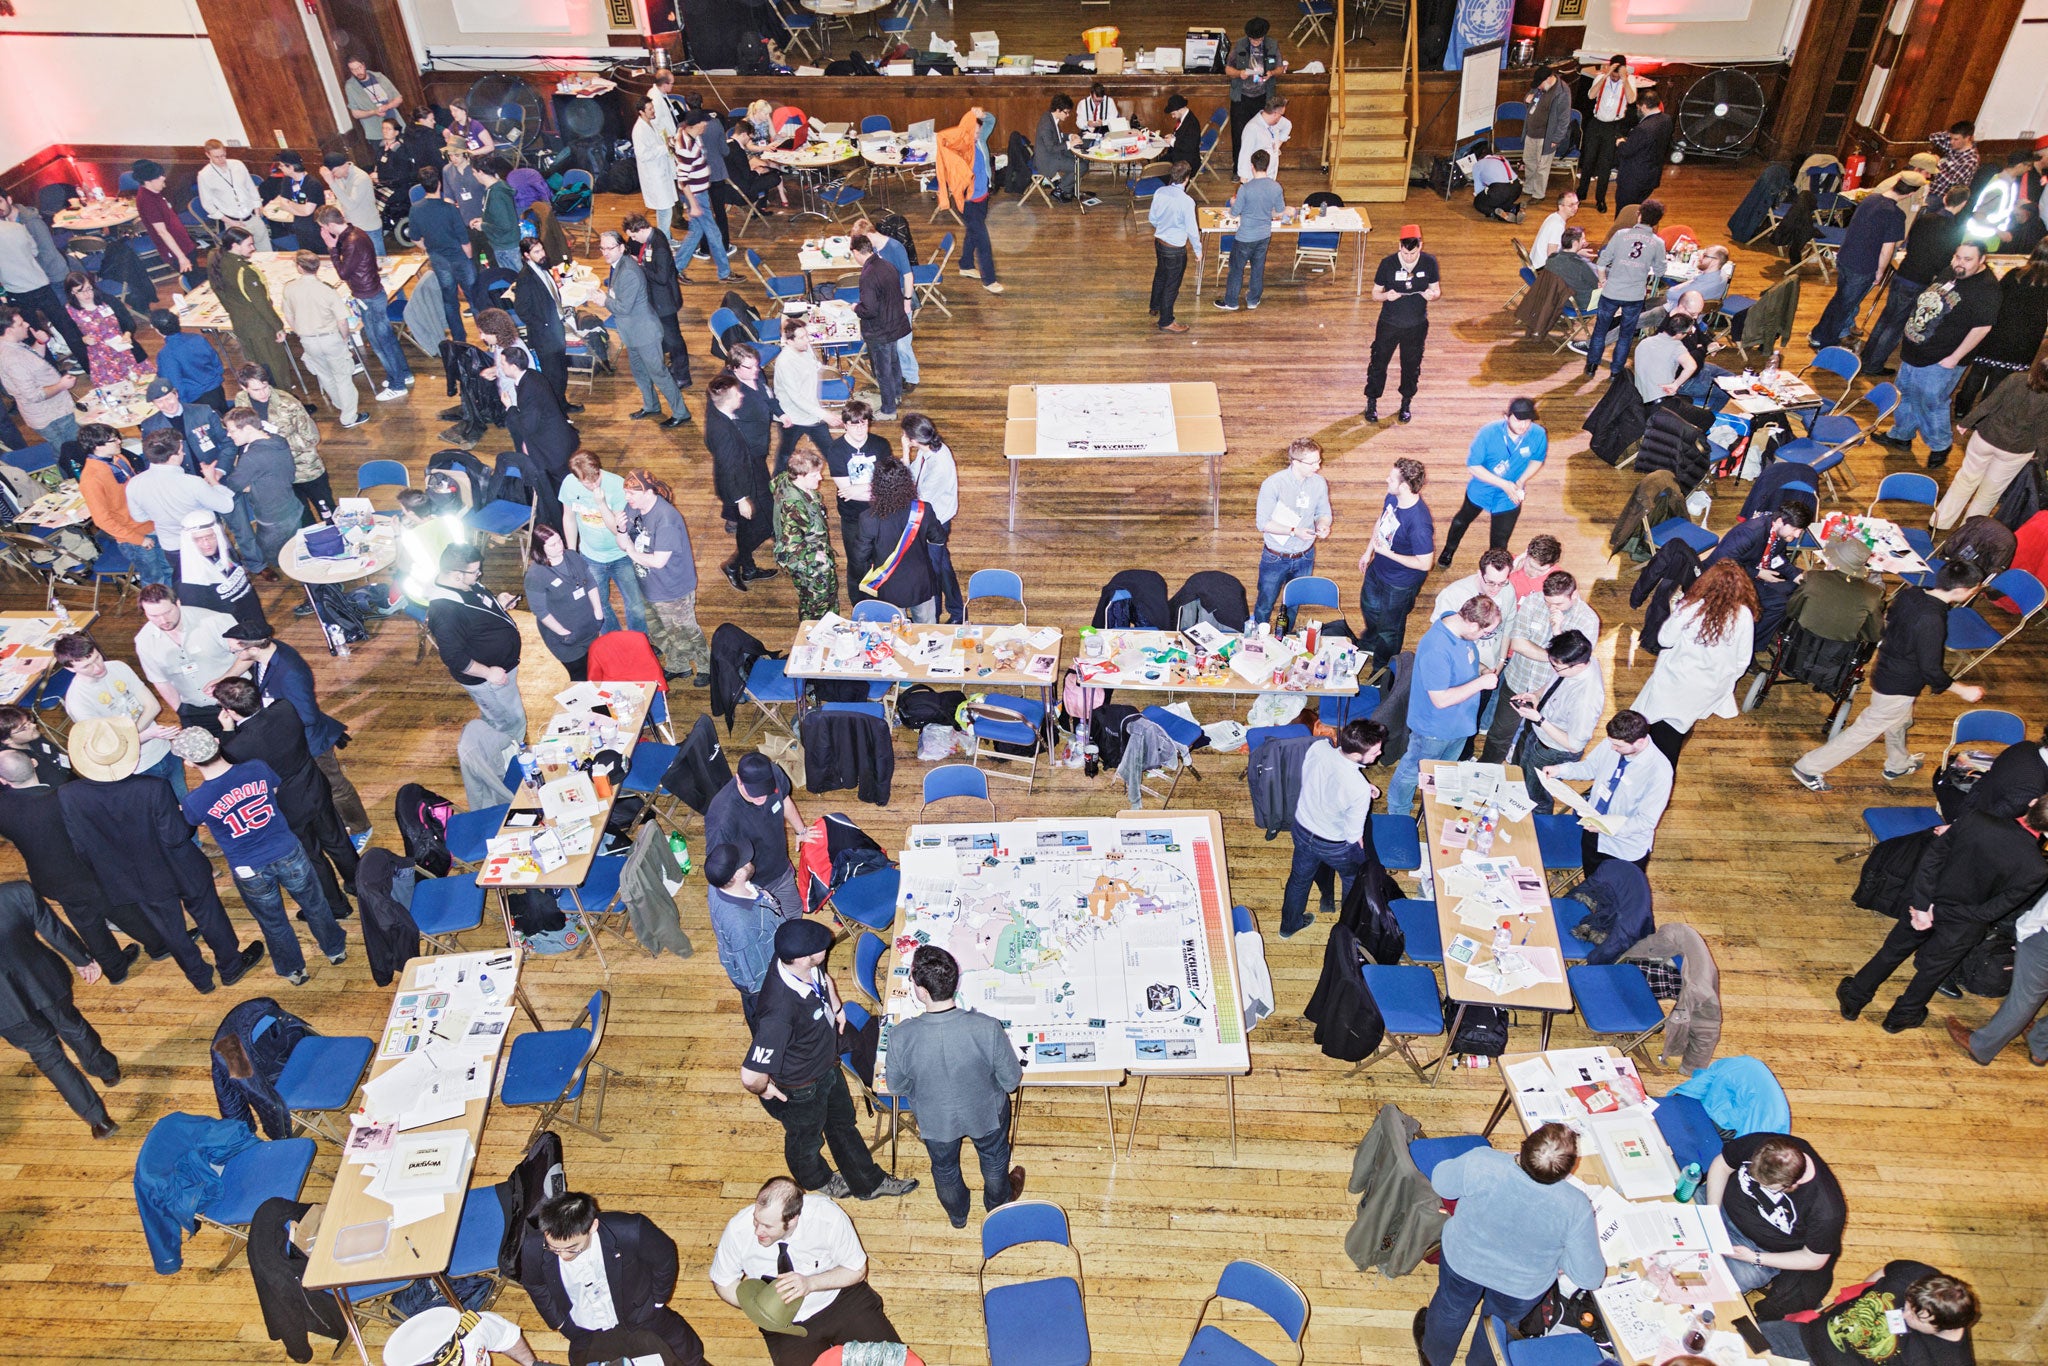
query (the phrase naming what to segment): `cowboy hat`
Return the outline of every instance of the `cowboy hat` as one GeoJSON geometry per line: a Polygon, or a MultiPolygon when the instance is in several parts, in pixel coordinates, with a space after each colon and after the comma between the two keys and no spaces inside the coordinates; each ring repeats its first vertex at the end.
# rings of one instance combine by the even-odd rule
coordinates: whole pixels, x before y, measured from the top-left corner
{"type": "Polygon", "coordinates": [[[68,754],[76,771],[86,778],[106,782],[116,781],[135,773],[139,760],[141,742],[134,722],[129,717],[88,719],[75,724],[68,739],[68,754]]]}

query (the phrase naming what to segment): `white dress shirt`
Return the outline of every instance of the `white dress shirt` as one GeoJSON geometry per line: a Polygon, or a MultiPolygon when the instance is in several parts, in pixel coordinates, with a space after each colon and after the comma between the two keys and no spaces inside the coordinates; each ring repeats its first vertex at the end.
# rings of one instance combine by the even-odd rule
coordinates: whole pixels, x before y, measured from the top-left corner
{"type": "MultiPolygon", "coordinates": [[[[721,1234],[708,1275],[714,1283],[729,1288],[748,1278],[775,1279],[779,1248],[786,1245],[793,1271],[808,1276],[837,1268],[863,1269],[868,1261],[850,1218],[831,1198],[812,1192],[805,1194],[797,1224],[785,1242],[762,1245],[755,1235],[752,1204],[733,1216],[721,1234]]],[[[805,1322],[831,1305],[841,1291],[833,1289],[807,1293],[794,1319],[805,1322]]]]}
{"type": "Polygon", "coordinates": [[[1651,675],[1632,706],[1650,722],[1662,721],[1683,733],[1709,714],[1729,718],[1739,715],[1733,690],[1753,660],[1753,614],[1741,607],[1718,643],[1708,644],[1699,639],[1699,604],[1687,602],[1672,613],[1659,633],[1661,652],[1651,675]]]}
{"type": "Polygon", "coordinates": [[[1597,810],[1604,800],[1607,815],[1623,822],[1615,833],[1598,835],[1597,848],[1603,854],[1633,862],[1649,854],[1655,831],[1672,795],[1673,772],[1669,761],[1654,744],[1645,746],[1639,753],[1623,756],[1610,743],[1602,743],[1588,759],[1556,767],[1555,776],[1571,780],[1591,779],[1593,784],[1586,801],[1597,810]]]}
{"type": "Polygon", "coordinates": [[[1343,755],[1330,740],[1321,740],[1304,753],[1301,777],[1301,787],[1294,815],[1296,825],[1325,840],[1355,844],[1362,839],[1373,796],[1373,788],[1357,763],[1343,755]]]}
{"type": "Polygon", "coordinates": [[[238,223],[247,222],[261,207],[260,193],[247,166],[239,161],[229,158],[222,167],[215,167],[209,162],[198,171],[195,182],[202,208],[208,217],[238,223]]]}
{"type": "Polygon", "coordinates": [[[593,1236],[589,1244],[580,1254],[568,1259],[558,1259],[565,1292],[570,1300],[570,1320],[579,1327],[593,1332],[617,1327],[619,1322],[610,1290],[600,1236],[593,1236]]]}
{"type": "Polygon", "coordinates": [[[1541,268],[1551,253],[1560,249],[1562,236],[1567,224],[1561,213],[1552,211],[1542,222],[1529,250],[1529,264],[1532,270],[1541,268]]]}
{"type": "Polygon", "coordinates": [[[1269,123],[1261,113],[1247,122],[1241,135],[1241,146],[1237,164],[1237,178],[1242,181],[1252,178],[1251,154],[1255,151],[1265,149],[1270,155],[1268,174],[1277,176],[1282,145],[1291,134],[1291,121],[1284,116],[1275,123],[1269,123]]]}

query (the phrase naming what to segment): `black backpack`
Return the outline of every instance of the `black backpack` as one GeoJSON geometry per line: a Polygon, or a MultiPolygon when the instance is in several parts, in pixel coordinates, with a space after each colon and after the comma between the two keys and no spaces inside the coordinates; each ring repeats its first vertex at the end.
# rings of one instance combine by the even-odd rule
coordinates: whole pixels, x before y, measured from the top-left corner
{"type": "Polygon", "coordinates": [[[919,264],[921,260],[916,247],[908,220],[901,213],[889,212],[875,220],[876,231],[894,239],[903,246],[912,265],[919,264]]]}
{"type": "MultiPolygon", "coordinates": [[[[1505,1052],[1508,1038],[1508,1012],[1503,1008],[1468,1004],[1464,1008],[1464,1016],[1450,1045],[1450,1051],[1455,1054],[1497,1057],[1505,1052]]],[[[1443,1018],[1446,1030],[1450,1030],[1460,1008],[1458,1003],[1447,1000],[1444,1004],[1443,1018]]]]}
{"type": "Polygon", "coordinates": [[[926,684],[915,684],[900,691],[897,701],[897,713],[900,726],[917,730],[926,725],[942,725],[955,728],[958,709],[966,702],[965,692],[958,690],[937,690],[926,684]]]}
{"type": "Polygon", "coordinates": [[[407,783],[400,788],[395,798],[395,817],[407,855],[421,871],[435,877],[446,876],[452,868],[452,859],[446,844],[447,820],[456,808],[449,799],[417,783],[407,783]]]}

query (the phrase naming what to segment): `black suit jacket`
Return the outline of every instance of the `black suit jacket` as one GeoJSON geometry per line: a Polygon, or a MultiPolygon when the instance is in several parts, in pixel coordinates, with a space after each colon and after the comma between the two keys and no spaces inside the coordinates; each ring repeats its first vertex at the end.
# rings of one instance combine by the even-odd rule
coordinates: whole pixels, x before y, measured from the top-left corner
{"type": "MultiPolygon", "coordinates": [[[[598,1218],[597,1237],[604,1259],[612,1301],[621,1329],[652,1323],[673,1296],[678,1274],[677,1244],[650,1220],[640,1214],[606,1211],[598,1218]]],[[[520,1261],[522,1285],[550,1328],[566,1337],[573,1349],[592,1332],[569,1322],[572,1298],[563,1283],[560,1259],[548,1249],[539,1228],[529,1226],[523,1236],[520,1261]]]]}
{"type": "Polygon", "coordinates": [[[1670,117],[1661,110],[1640,120],[1617,145],[1617,165],[1619,177],[1624,181],[1652,184],[1659,183],[1672,138],[1673,126],[1670,117]]]}
{"type": "Polygon", "coordinates": [[[2030,740],[2006,748],[1971,788],[1965,810],[2012,818],[2018,817],[2038,798],[2048,792],[2048,764],[2042,760],[2040,744],[2030,740]]]}
{"type": "Polygon", "coordinates": [[[1923,857],[1910,889],[1909,906],[1917,908],[1935,907],[1937,916],[1991,925],[2032,899],[2048,881],[2048,860],[2042,856],[2039,839],[2011,818],[1969,811],[1942,833],[1923,857]]]}
{"type": "Polygon", "coordinates": [[[526,330],[526,340],[535,354],[564,352],[566,348],[564,326],[557,297],[550,289],[550,284],[529,261],[522,266],[514,286],[514,311],[526,330]]]}
{"type": "Polygon", "coordinates": [[[38,894],[71,906],[80,902],[90,903],[100,895],[100,888],[90,866],[77,854],[65,825],[57,788],[40,785],[26,789],[0,788],[0,834],[13,843],[26,864],[29,877],[38,894]]]}
{"type": "Polygon", "coordinates": [[[278,702],[261,708],[257,714],[239,723],[222,744],[222,754],[232,762],[262,761],[276,771],[282,782],[279,798],[288,824],[296,830],[309,829],[323,807],[332,802],[331,784],[313,761],[300,717],[288,703],[278,702]]]}
{"type": "Polygon", "coordinates": [[[659,230],[651,233],[647,243],[639,247],[636,253],[645,275],[648,301],[659,316],[672,316],[679,310],[681,300],[677,269],[671,244],[659,230]]]}
{"type": "Polygon", "coordinates": [[[1172,162],[1180,162],[1189,166],[1191,172],[1200,166],[1200,143],[1203,132],[1203,125],[1189,109],[1176,127],[1166,159],[1172,162]]]}
{"type": "Polygon", "coordinates": [[[123,904],[163,903],[202,894],[201,883],[211,886],[212,874],[207,857],[192,844],[194,829],[184,816],[171,785],[161,777],[138,773],[109,783],[80,777],[58,789],[65,825],[76,851],[90,864],[111,899],[123,904]]]}
{"type": "Polygon", "coordinates": [[[91,960],[84,946],[67,924],[63,923],[25,881],[0,882],[0,1029],[9,1028],[44,1012],[50,1006],[71,1003],[71,974],[64,960],[81,967],[91,960]]]}
{"type": "Polygon", "coordinates": [[[548,488],[558,490],[568,473],[568,462],[578,448],[579,438],[575,429],[569,422],[552,388],[543,375],[536,370],[527,370],[517,383],[515,404],[507,409],[506,426],[515,447],[521,455],[528,456],[548,477],[548,488]]]}

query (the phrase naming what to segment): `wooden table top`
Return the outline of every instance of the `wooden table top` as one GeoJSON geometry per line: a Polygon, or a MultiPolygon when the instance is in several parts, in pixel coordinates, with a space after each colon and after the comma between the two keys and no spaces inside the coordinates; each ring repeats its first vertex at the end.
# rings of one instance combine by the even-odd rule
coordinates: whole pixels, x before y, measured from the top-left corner
{"type": "MultiPolygon", "coordinates": [[[[478,886],[511,889],[537,888],[558,890],[578,887],[587,879],[603,839],[604,826],[622,788],[614,782],[609,796],[602,799],[601,809],[591,820],[597,836],[588,850],[570,857],[566,863],[534,880],[510,880],[479,873],[478,886]]],[[[655,690],[652,685],[611,682],[603,686],[614,689],[634,689],[639,699],[620,720],[619,753],[628,764],[650,711],[655,690]]],[[[498,833],[545,828],[539,824],[528,826],[512,825],[513,819],[541,808],[538,792],[523,786],[515,795],[498,833]]]]}
{"type": "MultiPolygon", "coordinates": [[[[1520,1096],[1507,1079],[1507,1069],[1520,1063],[1546,1056],[1541,1051],[1506,1052],[1496,1062],[1503,1086],[1525,1135],[1532,1130],[1520,1096]]],[[[1574,1177],[1590,1186],[1612,1187],[1603,1156],[1596,1149],[1589,1152],[1583,1150],[1574,1177]]],[[[1739,1299],[1733,1301],[1716,1301],[1713,1306],[1717,1330],[1732,1332],[1734,1320],[1749,1315],[1748,1305],[1739,1299]]],[[[1650,1366],[1647,1362],[1629,1352],[1618,1340],[1610,1348],[1625,1366],[1650,1366]]],[[[1617,1062],[1623,1055],[1607,1045],[1598,1045],[1599,1051],[1617,1062]]],[[[1627,1269],[1641,1273],[1641,1262],[1628,1263],[1627,1269]]],[[[1754,1360],[1777,1360],[1769,1357],[1759,1357],[1754,1360]]]]}
{"type": "Polygon", "coordinates": [[[337,584],[354,582],[386,570],[395,563],[398,551],[395,519],[379,519],[380,532],[373,534],[362,552],[335,558],[315,558],[306,553],[305,537],[312,527],[301,528],[280,552],[279,566],[286,575],[303,584],[337,584]]]}
{"type": "MultiPolygon", "coordinates": [[[[218,299],[209,281],[187,291],[176,313],[183,326],[203,330],[227,330],[232,326],[225,307],[218,299]]],[[[295,253],[257,251],[252,258],[272,297],[273,304],[282,310],[283,289],[298,276],[295,253]]],[[[390,254],[379,261],[380,280],[387,295],[396,297],[411,280],[424,269],[427,263],[424,251],[409,251],[390,254]]],[[[331,288],[342,287],[331,262],[323,258],[317,277],[331,288]]]]}
{"type": "MultiPolygon", "coordinates": [[[[1425,853],[1436,873],[1437,909],[1441,939],[1446,951],[1444,965],[1447,996],[1458,1002],[1567,1013],[1575,1007],[1567,982],[1543,982],[1502,996],[1469,982],[1466,965],[1452,959],[1449,950],[1459,934],[1481,941],[1472,963],[1485,963],[1494,958],[1491,937],[1484,931],[1464,926],[1442,889],[1442,869],[1459,863],[1461,851],[1448,849],[1441,843],[1445,825],[1463,813],[1439,801],[1432,789],[1417,791],[1423,807],[1425,853]]],[[[1544,875],[1537,834],[1531,817],[1500,823],[1491,857],[1512,859],[1544,875]]],[[[1554,913],[1547,897],[1541,910],[1528,912],[1523,927],[1514,931],[1518,945],[1548,948],[1557,953],[1561,970],[1565,964],[1554,913]]],[[[1431,760],[1420,765],[1425,778],[1448,762],[1431,760]]],[[[1510,782],[1521,782],[1521,768],[1511,765],[1505,769],[1510,782]]]]}
{"type": "MultiPolygon", "coordinates": [[[[0,701],[11,706],[30,694],[55,664],[50,644],[39,645],[24,645],[0,661],[0,701]]],[[[44,610],[0,611],[0,632],[21,621],[57,621],[59,614],[44,610]]],[[[67,628],[50,636],[51,642],[59,635],[90,630],[97,618],[97,613],[88,611],[69,611],[63,613],[67,628]]]]}
{"type": "Polygon", "coordinates": [[[892,636],[895,663],[903,669],[900,674],[887,672],[862,660],[836,664],[825,658],[814,666],[799,661],[798,651],[806,648],[818,621],[806,619],[796,628],[785,673],[788,677],[842,679],[906,685],[923,682],[947,688],[1027,687],[1040,688],[1051,686],[1058,674],[1058,664],[1063,642],[1055,628],[1055,640],[1040,649],[1023,649],[1024,662],[1051,656],[1051,666],[1038,673],[1024,667],[996,668],[993,650],[985,643],[990,634],[1007,629],[1021,629],[1005,623],[980,623],[963,626],[950,626],[898,623],[892,636]],[[953,639],[966,664],[965,674],[933,674],[928,665],[911,657],[920,640],[930,638],[953,639]],[[982,633],[979,639],[971,638],[973,631],[982,633]]]}
{"type": "MultiPolygon", "coordinates": [[[[1360,691],[1356,676],[1303,688],[1294,687],[1281,680],[1257,685],[1227,666],[1219,668],[1213,664],[1199,675],[1193,674],[1188,663],[1167,661],[1139,673],[1120,670],[1086,678],[1087,686],[1160,692],[1192,692],[1253,695],[1293,691],[1319,697],[1353,697],[1360,691]],[[1155,671],[1161,676],[1154,678],[1147,676],[1155,671]]],[[[1108,659],[1128,649],[1191,649],[1190,642],[1182,632],[1124,629],[1096,631],[1092,635],[1108,640],[1108,659]]]]}
{"type": "MultiPolygon", "coordinates": [[[[443,1212],[431,1218],[392,1230],[389,1245],[378,1257],[344,1263],[334,1260],[331,1249],[340,1230],[391,1217],[391,1205],[367,1193],[372,1179],[366,1167],[344,1160],[340,1165],[322,1215],[320,1235],[310,1252],[303,1285],[316,1289],[412,1278],[445,1270],[452,1254],[463,1201],[457,1196],[447,1196],[443,1212]]],[[[495,1084],[483,1096],[469,1102],[461,1118],[423,1127],[424,1132],[464,1131],[470,1139],[463,1186],[471,1179],[495,1084]]],[[[512,1006],[520,969],[520,951],[509,948],[495,952],[508,962],[503,980],[494,966],[491,973],[501,1004],[512,1006]]],[[[416,987],[425,968],[446,958],[472,955],[433,955],[410,960],[393,995],[394,1012],[399,997],[416,987]]],[[[509,1025],[475,1064],[492,1075],[511,1031],[509,1025]]],[[[365,1080],[373,1080],[400,1063],[401,1057],[374,1059],[365,1080]]],[[[376,1035],[380,1053],[384,1030],[376,1035]]]]}

